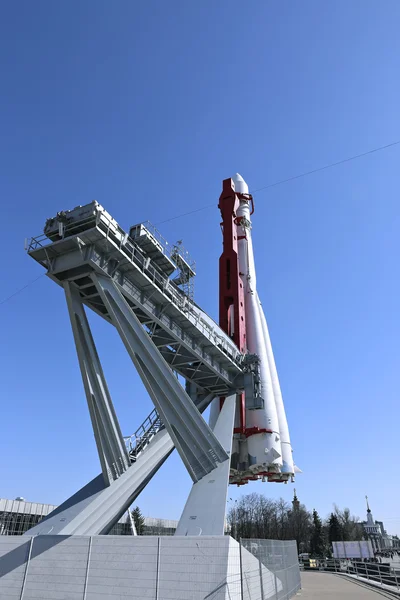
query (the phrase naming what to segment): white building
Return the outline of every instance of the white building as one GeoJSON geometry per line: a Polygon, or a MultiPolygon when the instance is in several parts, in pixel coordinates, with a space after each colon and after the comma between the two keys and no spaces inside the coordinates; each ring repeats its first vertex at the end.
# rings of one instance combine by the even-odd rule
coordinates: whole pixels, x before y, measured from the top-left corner
{"type": "Polygon", "coordinates": [[[374,521],[374,519],[368,503],[368,498],[366,495],[367,509],[367,521],[361,522],[368,537],[371,541],[375,552],[392,548],[395,546],[397,547],[397,540],[394,539],[393,536],[387,534],[382,521],[374,521]]]}

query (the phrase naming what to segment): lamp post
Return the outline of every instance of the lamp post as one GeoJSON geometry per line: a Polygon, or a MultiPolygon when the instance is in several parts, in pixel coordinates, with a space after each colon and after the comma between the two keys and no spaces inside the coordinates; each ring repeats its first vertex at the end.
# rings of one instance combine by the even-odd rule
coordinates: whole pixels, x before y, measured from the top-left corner
{"type": "Polygon", "coordinates": [[[234,500],[230,497],[228,501],[228,505],[231,501],[233,503],[232,508],[232,521],[231,534],[236,540],[237,532],[237,500],[238,499],[234,500]]]}

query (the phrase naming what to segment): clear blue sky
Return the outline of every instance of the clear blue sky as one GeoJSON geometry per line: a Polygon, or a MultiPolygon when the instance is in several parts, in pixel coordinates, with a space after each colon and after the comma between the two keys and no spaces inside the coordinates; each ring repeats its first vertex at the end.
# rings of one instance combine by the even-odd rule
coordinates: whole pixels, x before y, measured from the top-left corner
{"type": "MultiPolygon", "coordinates": [[[[274,1],[203,0],[196,2],[73,0],[65,2],[23,0],[3,3],[0,22],[1,114],[2,300],[41,273],[41,268],[24,253],[24,238],[41,232],[46,217],[96,198],[125,227],[148,218],[155,223],[211,203],[216,207],[159,226],[171,242],[182,238],[197,260],[196,300],[217,318],[218,294],[218,258],[221,248],[217,202],[222,180],[238,170],[253,189],[400,139],[400,49],[398,0],[274,1]]],[[[368,493],[375,517],[384,520],[390,533],[400,532],[399,493],[399,358],[400,145],[381,152],[256,194],[253,230],[259,286],[271,332],[286,405],[296,461],[304,471],[295,484],[300,499],[326,516],[335,502],[364,517],[364,495],[368,493]]],[[[23,495],[33,501],[59,503],[100,471],[62,290],[44,276],[0,307],[1,347],[0,497],[23,495]]],[[[151,404],[112,327],[94,317],[94,330],[124,434],[132,433],[151,409],[151,404]]],[[[145,515],[178,518],[191,483],[177,455],[173,456],[141,496],[140,504],[145,515]]],[[[232,499],[251,490],[291,500],[294,487],[260,483],[229,491],[232,499]]]]}

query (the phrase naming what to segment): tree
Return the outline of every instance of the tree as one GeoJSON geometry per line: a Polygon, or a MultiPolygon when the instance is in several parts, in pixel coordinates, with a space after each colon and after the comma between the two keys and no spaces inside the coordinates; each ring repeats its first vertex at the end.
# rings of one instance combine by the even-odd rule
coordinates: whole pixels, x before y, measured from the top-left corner
{"type": "Polygon", "coordinates": [[[326,543],[322,523],[317,511],[314,508],[312,516],[311,536],[310,545],[311,553],[312,557],[317,558],[324,558],[326,555],[326,543]]]}
{"type": "Polygon", "coordinates": [[[357,517],[351,515],[349,508],[344,508],[343,510],[339,509],[337,505],[334,505],[335,511],[334,513],[336,516],[340,525],[341,531],[341,535],[340,540],[347,541],[356,541],[360,540],[364,538],[364,531],[362,525],[357,517]]]}
{"type": "Polygon", "coordinates": [[[260,494],[254,493],[244,496],[236,501],[227,513],[227,519],[231,535],[237,539],[244,538],[288,540],[296,539],[299,550],[303,552],[309,550],[310,534],[310,514],[302,504],[291,510],[286,500],[280,499],[275,501],[267,498],[260,494]]]}
{"type": "Polygon", "coordinates": [[[341,524],[339,521],[338,517],[335,513],[331,513],[328,523],[328,537],[330,545],[335,541],[342,541],[343,535],[341,524]]]}
{"type": "Polygon", "coordinates": [[[330,543],[334,541],[355,541],[367,538],[362,525],[356,517],[352,516],[348,508],[341,510],[334,504],[334,510],[323,523],[315,509],[311,515],[304,505],[299,502],[296,495],[290,507],[284,499],[273,500],[257,493],[253,493],[243,496],[234,502],[227,514],[227,520],[230,530],[230,534],[237,539],[244,538],[279,540],[296,540],[299,553],[310,552],[315,557],[327,557],[331,555],[331,548],[330,543]]]}
{"type": "Polygon", "coordinates": [[[303,504],[294,505],[293,509],[288,512],[288,534],[287,539],[292,539],[296,540],[299,553],[308,552],[310,549],[311,516],[303,504]]]}
{"type": "Polygon", "coordinates": [[[140,508],[137,506],[132,510],[132,515],[136,530],[138,536],[139,535],[143,535],[144,533],[145,520],[141,512],[140,508]]]}

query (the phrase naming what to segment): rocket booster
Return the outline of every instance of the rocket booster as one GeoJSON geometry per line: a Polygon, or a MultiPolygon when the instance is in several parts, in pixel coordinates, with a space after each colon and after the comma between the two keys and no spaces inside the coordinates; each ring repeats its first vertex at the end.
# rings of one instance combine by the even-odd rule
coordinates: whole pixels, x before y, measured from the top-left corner
{"type": "MultiPolygon", "coordinates": [[[[225,328],[245,355],[256,358],[259,387],[256,401],[248,387],[245,394],[238,395],[236,417],[233,439],[230,482],[240,485],[258,479],[285,483],[293,478],[298,469],[294,466],[288,426],[267,323],[257,291],[256,273],[251,232],[251,215],[254,210],[253,202],[246,183],[240,175],[236,174],[231,180],[225,180],[223,193],[220,199],[220,206],[223,219],[224,250],[220,260],[220,325],[225,328]],[[228,203],[230,199],[232,206],[233,232],[232,241],[224,229],[230,226],[228,203]],[[231,265],[237,261],[238,288],[237,296],[226,289],[235,287],[235,270],[231,265]],[[229,262],[229,286],[224,285],[224,278],[227,274],[225,264],[229,262]],[[228,181],[234,196],[229,196],[228,181]],[[235,324],[243,327],[243,331],[235,329],[235,324]],[[228,319],[224,318],[226,311],[228,319]]],[[[214,421],[221,405],[220,399],[216,399],[212,405],[210,421],[214,421]]]]}

